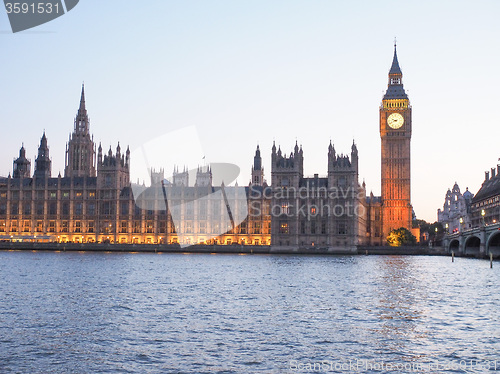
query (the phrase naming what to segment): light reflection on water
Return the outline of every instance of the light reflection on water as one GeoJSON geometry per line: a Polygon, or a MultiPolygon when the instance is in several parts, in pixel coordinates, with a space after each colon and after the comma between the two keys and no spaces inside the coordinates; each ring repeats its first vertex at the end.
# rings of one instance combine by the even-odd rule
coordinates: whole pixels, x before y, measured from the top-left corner
{"type": "MultiPolygon", "coordinates": [[[[299,363],[312,363],[324,360],[334,363],[362,360],[391,363],[457,363],[461,360],[496,360],[500,372],[500,315],[499,277],[498,265],[490,270],[488,262],[479,260],[431,257],[363,256],[354,257],[198,255],[85,253],[0,252],[0,372],[43,373],[47,372],[112,373],[289,373],[292,359],[299,363]]],[[[468,372],[485,372],[484,368],[468,368],[468,372]]],[[[457,369],[439,372],[465,372],[457,369]]],[[[387,372],[361,370],[358,372],[387,372]]]]}

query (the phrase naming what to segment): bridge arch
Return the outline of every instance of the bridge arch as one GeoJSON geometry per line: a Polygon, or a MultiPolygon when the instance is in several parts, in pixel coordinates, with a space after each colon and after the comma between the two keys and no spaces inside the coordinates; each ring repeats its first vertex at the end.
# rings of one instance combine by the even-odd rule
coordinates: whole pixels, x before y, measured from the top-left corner
{"type": "Polygon", "coordinates": [[[474,256],[478,257],[480,254],[480,247],[481,241],[479,237],[473,235],[473,236],[468,237],[465,242],[464,249],[464,255],[467,256],[474,256]]]}
{"type": "Polygon", "coordinates": [[[451,239],[448,249],[449,253],[453,252],[456,254],[458,254],[460,247],[460,243],[458,239],[453,239],[452,241],[451,239]]]}
{"type": "Polygon", "coordinates": [[[492,233],[488,239],[486,247],[486,252],[488,256],[490,252],[495,256],[500,256],[500,232],[498,229],[496,232],[492,233]]]}

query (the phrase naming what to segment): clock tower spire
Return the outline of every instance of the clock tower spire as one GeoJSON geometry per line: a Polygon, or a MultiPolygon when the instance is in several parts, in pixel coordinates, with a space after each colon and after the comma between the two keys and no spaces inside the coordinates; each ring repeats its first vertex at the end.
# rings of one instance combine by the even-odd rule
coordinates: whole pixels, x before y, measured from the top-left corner
{"type": "Polygon", "coordinates": [[[388,88],[383,98],[380,108],[381,162],[381,182],[383,229],[384,238],[388,235],[391,230],[403,227],[411,231],[412,216],[411,195],[411,170],[410,166],[411,156],[410,148],[412,128],[411,106],[407,95],[404,89],[402,80],[403,76],[397,57],[397,51],[395,42],[393,60],[389,72],[388,88]]]}

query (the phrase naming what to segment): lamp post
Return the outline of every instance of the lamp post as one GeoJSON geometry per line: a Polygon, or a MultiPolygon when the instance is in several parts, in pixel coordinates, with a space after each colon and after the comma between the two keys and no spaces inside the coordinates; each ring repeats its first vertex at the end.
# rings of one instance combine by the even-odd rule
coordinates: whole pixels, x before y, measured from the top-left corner
{"type": "Polygon", "coordinates": [[[460,225],[460,230],[458,231],[462,232],[462,226],[464,221],[462,216],[461,218],[460,216],[460,221],[459,219],[460,225]]]}
{"type": "Polygon", "coordinates": [[[445,224],[446,234],[449,234],[449,224],[447,223],[445,224]]]}
{"type": "Polygon", "coordinates": [[[482,225],[485,226],[485,211],[483,208],[481,211],[482,221],[482,225]]]}

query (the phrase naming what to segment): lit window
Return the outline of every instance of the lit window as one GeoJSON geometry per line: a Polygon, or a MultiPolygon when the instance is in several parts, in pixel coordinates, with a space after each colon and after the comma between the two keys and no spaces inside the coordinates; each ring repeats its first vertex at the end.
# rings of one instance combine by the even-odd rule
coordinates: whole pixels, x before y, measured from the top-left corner
{"type": "Polygon", "coordinates": [[[288,202],[282,202],[281,207],[281,213],[284,214],[289,214],[289,206],[288,202]]]}
{"type": "Polygon", "coordinates": [[[288,234],[289,232],[289,227],[287,222],[282,222],[280,225],[280,233],[284,234],[288,234]]]}

